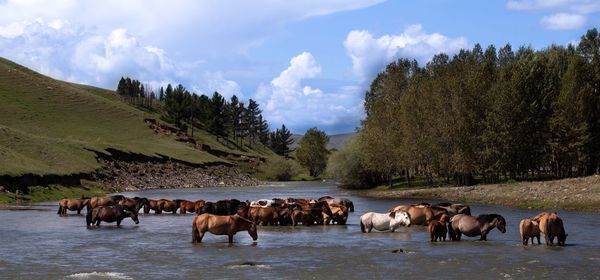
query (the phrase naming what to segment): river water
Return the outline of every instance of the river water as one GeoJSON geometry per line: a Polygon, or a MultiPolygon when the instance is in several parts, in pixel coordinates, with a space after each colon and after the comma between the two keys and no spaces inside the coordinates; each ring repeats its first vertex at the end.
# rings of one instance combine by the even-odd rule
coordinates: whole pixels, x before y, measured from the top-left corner
{"type": "Polygon", "coordinates": [[[227,198],[250,199],[281,197],[319,197],[325,195],[349,198],[354,201],[356,212],[350,214],[347,226],[258,227],[258,240],[254,243],[246,232],[239,232],[234,238],[234,244],[229,246],[226,236],[215,236],[207,233],[202,244],[191,244],[191,225],[195,214],[140,215],[140,224],[136,225],[129,219],[124,220],[120,228],[104,223],[97,229],[86,229],[84,215],[71,214],[66,217],[58,217],[56,203],[36,204],[27,211],[0,211],[0,278],[5,279],[201,279],[324,278],[377,279],[388,278],[429,279],[433,278],[452,279],[529,279],[534,278],[557,279],[600,279],[600,217],[596,214],[559,211],[563,218],[568,236],[566,248],[549,248],[544,245],[522,246],[519,240],[518,223],[522,218],[534,215],[540,212],[485,205],[471,205],[473,214],[498,213],[507,219],[507,233],[503,234],[496,230],[489,233],[487,243],[463,236],[463,242],[430,243],[426,228],[417,226],[401,228],[396,233],[382,232],[361,233],[358,219],[361,214],[371,211],[384,212],[394,204],[418,202],[411,200],[386,200],[357,197],[328,183],[303,182],[299,183],[277,183],[256,187],[233,188],[165,189],[123,193],[127,196],[142,196],[151,198],[220,200],[227,198]]]}

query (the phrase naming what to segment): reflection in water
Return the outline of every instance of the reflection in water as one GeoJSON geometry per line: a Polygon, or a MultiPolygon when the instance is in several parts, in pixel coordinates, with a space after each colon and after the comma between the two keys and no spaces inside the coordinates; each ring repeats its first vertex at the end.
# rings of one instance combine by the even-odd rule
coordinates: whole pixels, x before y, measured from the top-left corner
{"type": "Polygon", "coordinates": [[[274,186],[169,190],[154,190],[124,193],[128,196],[142,196],[151,198],[218,200],[228,198],[251,199],[282,197],[319,197],[325,195],[350,198],[355,202],[356,212],[350,214],[348,225],[338,226],[259,227],[257,242],[253,242],[246,232],[240,232],[234,238],[234,244],[230,246],[226,237],[206,234],[202,244],[191,244],[191,225],[195,214],[140,215],[140,225],[135,225],[129,218],[123,221],[120,229],[111,224],[103,224],[99,229],[86,229],[83,215],[57,216],[54,204],[37,205],[33,208],[47,211],[0,211],[0,278],[12,279],[19,278],[73,278],[96,279],[118,278],[125,279],[163,278],[315,278],[400,278],[429,278],[433,275],[444,278],[490,278],[495,279],[550,278],[555,279],[596,278],[600,270],[600,242],[596,236],[600,222],[596,214],[561,212],[569,238],[565,248],[550,248],[539,245],[524,247],[519,242],[518,224],[520,219],[539,213],[535,211],[472,204],[473,214],[500,213],[507,219],[507,231],[505,235],[495,230],[490,233],[486,243],[467,237],[461,242],[430,243],[425,226],[402,227],[396,233],[382,232],[361,233],[357,218],[365,212],[384,212],[395,204],[418,202],[409,200],[383,200],[354,197],[348,192],[322,183],[287,183],[274,186]]]}

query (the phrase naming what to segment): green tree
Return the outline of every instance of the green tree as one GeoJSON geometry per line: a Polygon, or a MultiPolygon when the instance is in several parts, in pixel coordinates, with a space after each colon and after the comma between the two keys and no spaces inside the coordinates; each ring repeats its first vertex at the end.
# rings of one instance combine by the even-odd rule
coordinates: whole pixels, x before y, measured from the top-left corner
{"type": "Polygon", "coordinates": [[[225,109],[226,104],[225,100],[218,92],[214,92],[210,102],[211,106],[211,114],[209,118],[209,131],[218,137],[216,138],[227,136],[226,125],[227,118],[226,113],[226,107],[225,109]]]}
{"type": "Polygon", "coordinates": [[[181,129],[185,129],[187,127],[183,121],[189,116],[192,102],[192,98],[190,93],[180,84],[173,90],[170,84],[167,87],[165,94],[165,114],[163,115],[164,119],[173,123],[177,127],[181,129]]]}
{"type": "Polygon", "coordinates": [[[286,128],[283,123],[281,129],[278,129],[270,134],[269,139],[271,149],[277,154],[287,157],[291,151],[290,146],[294,141],[292,138],[292,133],[286,128]]]}
{"type": "Polygon", "coordinates": [[[315,127],[309,129],[301,139],[298,147],[296,150],[296,158],[301,165],[309,170],[309,175],[315,177],[323,173],[327,164],[327,158],[329,153],[326,147],[329,141],[329,136],[324,132],[315,127]]]}

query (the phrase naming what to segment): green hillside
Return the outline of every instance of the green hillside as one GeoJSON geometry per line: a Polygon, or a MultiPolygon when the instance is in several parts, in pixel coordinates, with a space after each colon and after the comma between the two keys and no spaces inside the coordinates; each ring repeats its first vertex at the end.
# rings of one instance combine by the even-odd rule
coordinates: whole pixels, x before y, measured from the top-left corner
{"type": "MultiPolygon", "coordinates": [[[[175,141],[174,137],[154,133],[144,122],[144,118],[159,118],[159,116],[135,108],[123,102],[113,91],[59,81],[42,75],[5,59],[0,58],[0,175],[18,175],[30,173],[39,175],[52,174],[61,175],[92,171],[101,167],[96,160],[94,151],[105,152],[108,148],[151,156],[163,156],[197,164],[228,162],[228,159],[220,158],[205,152],[201,152],[182,142],[175,141]]],[[[269,157],[273,154],[264,147],[249,149],[242,152],[216,141],[215,137],[203,131],[197,131],[195,134],[197,142],[207,144],[214,150],[248,155],[269,157]]]]}

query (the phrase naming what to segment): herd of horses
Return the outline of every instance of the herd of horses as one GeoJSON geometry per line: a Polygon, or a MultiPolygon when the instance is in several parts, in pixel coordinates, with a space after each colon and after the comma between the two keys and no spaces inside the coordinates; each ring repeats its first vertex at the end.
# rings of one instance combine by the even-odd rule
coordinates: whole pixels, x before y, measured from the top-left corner
{"type": "MultiPolygon", "coordinates": [[[[343,225],[347,223],[349,212],[354,212],[354,203],[349,199],[326,196],[316,199],[309,198],[265,199],[254,201],[229,199],[212,202],[203,200],[191,201],[179,199],[174,200],[164,199],[150,199],[138,197],[129,198],[121,195],[75,199],[63,199],[59,201],[58,215],[66,215],[67,210],[80,212],[87,207],[86,222],[87,227],[99,226],[101,222],[116,222],[119,227],[123,219],[130,218],[138,225],[138,213],[143,208],[143,213],[148,214],[152,211],[156,214],[169,213],[196,213],[192,226],[192,243],[201,243],[206,232],[218,235],[228,235],[230,244],[236,232],[247,231],[253,240],[257,240],[257,225],[266,226],[296,226],[300,224],[305,226],[334,224],[343,225]]],[[[360,217],[361,232],[368,233],[373,229],[393,232],[402,226],[420,225],[428,228],[431,242],[451,240],[459,241],[463,235],[470,237],[480,236],[480,240],[485,241],[489,232],[496,228],[502,233],[506,233],[506,220],[500,214],[484,214],[472,217],[470,207],[464,204],[440,203],[432,205],[428,203],[397,205],[391,208],[385,213],[367,212],[360,217]]],[[[567,235],[562,220],[557,213],[548,213],[544,212],[532,217],[521,220],[519,227],[523,245],[528,245],[530,238],[532,245],[535,237],[540,245],[540,235],[544,234],[547,245],[554,245],[554,237],[558,240],[557,245],[564,246],[567,235]]]]}

